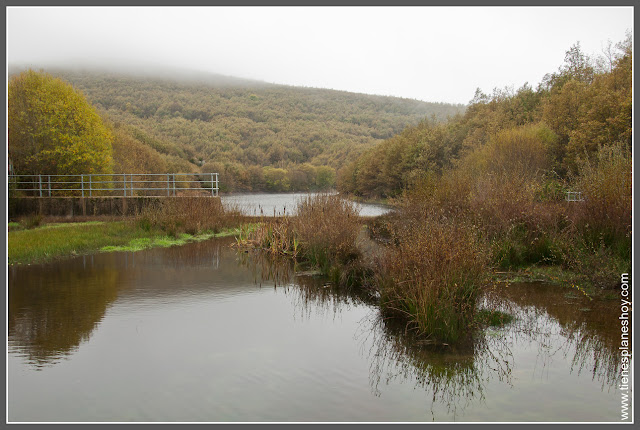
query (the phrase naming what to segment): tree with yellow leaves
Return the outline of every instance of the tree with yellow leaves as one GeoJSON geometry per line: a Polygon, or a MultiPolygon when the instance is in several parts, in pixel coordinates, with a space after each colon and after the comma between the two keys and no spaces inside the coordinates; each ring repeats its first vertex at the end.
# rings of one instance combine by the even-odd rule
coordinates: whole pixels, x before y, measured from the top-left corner
{"type": "Polygon", "coordinates": [[[10,80],[8,90],[8,119],[9,155],[16,173],[21,174],[55,174],[68,175],[92,173],[112,173],[112,136],[91,104],[69,84],[46,73],[28,70],[10,80]]]}

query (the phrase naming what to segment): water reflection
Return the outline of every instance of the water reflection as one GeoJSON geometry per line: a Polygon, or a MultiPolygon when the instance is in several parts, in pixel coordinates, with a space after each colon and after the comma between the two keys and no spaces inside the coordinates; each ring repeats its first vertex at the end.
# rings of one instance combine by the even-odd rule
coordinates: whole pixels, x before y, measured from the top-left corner
{"type": "MultiPolygon", "coordinates": [[[[363,353],[370,362],[370,384],[374,395],[381,396],[384,386],[394,382],[409,383],[429,394],[432,415],[435,407],[442,407],[454,418],[471,404],[485,401],[485,389],[488,385],[498,383],[508,389],[513,386],[512,373],[516,364],[513,351],[521,350],[525,344],[536,345],[537,354],[533,377],[546,377],[555,360],[569,358],[572,372],[579,374],[586,372],[601,384],[601,390],[613,390],[619,382],[619,367],[620,361],[618,311],[615,301],[592,301],[577,291],[553,285],[539,283],[527,283],[497,286],[487,290],[481,306],[508,312],[516,318],[504,328],[489,328],[475,332],[467,341],[455,347],[436,348],[431,345],[425,345],[397,321],[383,318],[373,307],[368,317],[361,321],[358,339],[363,353]]],[[[264,253],[244,253],[243,264],[253,268],[257,283],[272,282],[275,288],[282,288],[293,297],[297,308],[301,310],[322,309],[326,312],[338,313],[346,306],[368,303],[367,298],[355,296],[330,284],[323,277],[294,275],[302,269],[285,259],[274,259],[264,253]]]]}
{"type": "Polygon", "coordinates": [[[588,402],[616,402],[601,392],[615,391],[620,360],[618,302],[594,302],[571,290],[543,284],[499,286],[487,292],[482,305],[511,312],[517,319],[503,328],[480,330],[457,347],[439,348],[423,343],[396,321],[382,318],[371,298],[342,289],[298,263],[260,253],[232,249],[233,238],[134,253],[101,254],[42,266],[14,266],[9,269],[9,353],[24,360],[12,360],[9,367],[12,416],[29,418],[116,419],[124,406],[134,404],[139,410],[125,417],[177,420],[296,420],[378,421],[391,420],[519,420],[527,407],[543,396],[556,404],[565,404],[582,381],[580,396],[583,410],[575,406],[572,413],[603,419],[612,407],[588,402]],[[60,403],[52,402],[53,382],[65,384],[69,375],[91,375],[92,400],[70,391],[60,403]],[[46,376],[39,381],[21,367],[23,362],[46,376]],[[76,353],[77,361],[69,360],[69,366],[50,366],[76,353]],[[93,373],[102,360],[110,364],[98,375],[93,373]],[[324,415],[324,407],[338,415],[324,415]],[[534,398],[523,395],[529,389],[534,398]]]}
{"type": "Polygon", "coordinates": [[[9,344],[27,358],[29,362],[37,368],[54,363],[75,351],[81,343],[87,341],[96,327],[103,318],[109,305],[116,300],[121,279],[121,273],[114,267],[104,266],[96,267],[87,262],[87,256],[73,261],[39,266],[23,267],[11,267],[8,289],[8,324],[9,344]],[[83,270],[76,269],[81,265],[83,270]]]}
{"type": "Polygon", "coordinates": [[[242,263],[254,271],[258,283],[273,283],[274,287],[285,291],[302,315],[309,317],[311,312],[336,315],[352,306],[371,304],[371,309],[367,316],[360,321],[359,330],[354,336],[360,347],[361,352],[369,362],[369,379],[372,392],[375,396],[381,396],[383,387],[393,381],[411,384],[430,395],[432,415],[434,405],[441,405],[455,418],[457,412],[475,400],[483,400],[485,386],[494,379],[509,385],[513,358],[508,346],[501,337],[479,335],[456,347],[439,348],[424,344],[411,332],[407,331],[402,323],[383,317],[368,295],[359,296],[328,282],[326,278],[310,274],[289,260],[281,258],[275,258],[265,253],[251,251],[242,253],[242,263]]]}
{"type": "Polygon", "coordinates": [[[579,291],[543,283],[520,283],[489,290],[486,299],[487,304],[514,314],[517,318],[512,325],[511,332],[518,335],[519,340],[537,341],[541,372],[548,367],[556,355],[570,358],[573,372],[580,374],[584,372],[590,373],[591,377],[601,383],[602,389],[612,389],[619,381],[618,367],[622,357],[619,348],[620,337],[619,310],[617,301],[591,300],[579,291]]]}
{"type": "Polygon", "coordinates": [[[490,336],[479,336],[469,339],[455,347],[436,347],[432,345],[424,345],[401,324],[383,318],[378,314],[363,324],[360,339],[361,344],[369,348],[365,352],[370,361],[371,386],[374,394],[381,396],[384,385],[394,382],[409,383],[427,393],[424,401],[430,401],[429,409],[435,421],[435,409],[442,407],[455,420],[457,414],[476,401],[483,401],[485,388],[491,381],[498,381],[510,386],[513,361],[511,351],[501,338],[490,336]]]}

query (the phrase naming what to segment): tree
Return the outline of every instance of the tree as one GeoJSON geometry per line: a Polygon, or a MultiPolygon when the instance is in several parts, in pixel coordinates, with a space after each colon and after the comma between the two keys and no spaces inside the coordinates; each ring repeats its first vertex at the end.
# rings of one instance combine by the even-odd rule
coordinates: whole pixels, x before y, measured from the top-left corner
{"type": "Polygon", "coordinates": [[[328,166],[318,166],[316,169],[316,185],[318,189],[323,190],[331,188],[335,185],[335,181],[336,173],[334,169],[328,166]]]}
{"type": "Polygon", "coordinates": [[[112,136],[96,111],[81,94],[75,91],[71,85],[46,73],[28,70],[11,79],[8,90],[8,117],[9,155],[17,174],[59,174],[112,173],[112,136]]]}

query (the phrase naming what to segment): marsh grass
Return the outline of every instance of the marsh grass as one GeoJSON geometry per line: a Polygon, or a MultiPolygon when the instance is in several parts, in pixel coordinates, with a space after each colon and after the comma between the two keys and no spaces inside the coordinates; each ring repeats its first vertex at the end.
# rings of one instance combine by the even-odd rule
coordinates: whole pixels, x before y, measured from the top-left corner
{"type": "Polygon", "coordinates": [[[338,195],[326,194],[309,195],[298,203],[296,216],[292,221],[292,227],[305,257],[318,267],[326,271],[331,266],[345,265],[358,258],[359,252],[356,245],[356,241],[362,225],[357,209],[347,200],[338,195]]]}
{"type": "Polygon", "coordinates": [[[237,241],[237,246],[260,249],[274,256],[287,256],[303,260],[309,265],[322,271],[325,275],[329,275],[336,281],[354,282],[354,262],[360,254],[355,243],[362,226],[358,213],[351,203],[337,195],[325,194],[313,194],[299,201],[295,216],[276,218],[267,220],[263,218],[260,224],[241,234],[237,241]]]}
{"type": "Polygon", "coordinates": [[[219,198],[194,196],[182,196],[158,200],[153,200],[139,212],[136,218],[139,226],[145,230],[160,229],[170,236],[177,237],[181,233],[186,233],[194,235],[200,232],[210,232],[217,233],[226,228],[237,227],[245,221],[239,210],[224,208],[219,198]]]}
{"type": "Polygon", "coordinates": [[[210,232],[200,232],[196,234],[180,233],[174,236],[167,235],[163,230],[155,229],[143,229],[134,219],[125,221],[108,221],[57,223],[45,224],[34,229],[10,230],[8,240],[8,264],[26,264],[47,262],[55,259],[96,252],[135,251],[157,247],[166,247],[184,244],[190,242],[206,240],[215,237],[235,236],[241,233],[241,228],[230,228],[224,229],[217,233],[210,232]]]}
{"type": "Polygon", "coordinates": [[[145,231],[126,221],[106,223],[77,223],[59,224],[51,226],[45,225],[41,227],[27,230],[10,231],[8,235],[8,264],[45,262],[57,258],[82,254],[95,251],[103,247],[111,245],[124,245],[135,239],[152,237],[155,233],[145,231]]]}
{"type": "Polygon", "coordinates": [[[396,222],[392,227],[393,243],[380,260],[376,270],[382,310],[389,314],[405,318],[408,326],[422,336],[438,342],[455,342],[465,335],[472,323],[477,299],[483,285],[487,269],[488,251],[478,237],[478,233],[472,225],[432,212],[417,218],[396,222]]]}

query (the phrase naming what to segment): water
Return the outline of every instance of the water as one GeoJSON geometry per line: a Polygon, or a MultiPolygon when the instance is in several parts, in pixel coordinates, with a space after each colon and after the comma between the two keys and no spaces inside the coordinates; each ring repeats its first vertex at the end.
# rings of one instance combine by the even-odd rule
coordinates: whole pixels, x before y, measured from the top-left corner
{"type": "MultiPolygon", "coordinates": [[[[298,202],[308,197],[311,193],[282,193],[278,194],[250,194],[228,195],[220,197],[222,202],[225,206],[240,209],[245,215],[252,216],[271,216],[294,215],[298,202]]],[[[387,206],[375,204],[367,204],[351,202],[358,209],[360,216],[373,217],[388,213],[391,209],[387,206]]]]}
{"type": "Polygon", "coordinates": [[[51,264],[8,267],[8,418],[10,422],[215,422],[236,421],[247,422],[578,421],[620,421],[619,362],[619,300],[594,304],[572,291],[542,284],[513,285],[488,296],[486,300],[515,314],[518,319],[502,329],[489,329],[467,344],[438,352],[421,345],[393,324],[381,318],[374,304],[336,291],[321,278],[295,275],[297,268],[287,263],[276,264],[252,253],[238,252],[230,247],[232,239],[220,239],[183,246],[130,253],[97,254],[51,264]]]}

